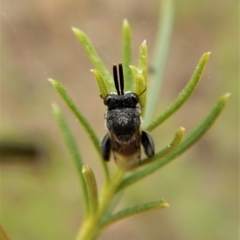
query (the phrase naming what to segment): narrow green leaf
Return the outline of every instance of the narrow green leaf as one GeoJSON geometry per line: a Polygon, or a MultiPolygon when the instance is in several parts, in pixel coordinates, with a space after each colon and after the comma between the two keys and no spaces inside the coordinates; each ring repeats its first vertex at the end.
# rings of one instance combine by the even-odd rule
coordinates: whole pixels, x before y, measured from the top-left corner
{"type": "Polygon", "coordinates": [[[131,61],[132,55],[131,57],[132,52],[131,49],[132,39],[132,35],[130,26],[127,20],[125,19],[123,22],[123,30],[122,28],[123,42],[122,61],[124,72],[124,80],[125,90],[127,91],[131,91],[132,89],[132,78],[131,71],[129,67],[131,64],[132,59],[131,61]]]}
{"type": "Polygon", "coordinates": [[[151,202],[143,204],[130,208],[125,209],[116,213],[109,217],[106,221],[102,223],[102,228],[104,228],[116,222],[126,218],[129,217],[139,214],[163,208],[169,207],[169,204],[163,200],[159,200],[157,201],[151,202]]]}
{"type": "Polygon", "coordinates": [[[138,66],[143,72],[144,77],[146,82],[146,88],[147,86],[147,81],[146,81],[148,78],[148,53],[146,40],[144,40],[140,47],[139,54],[139,66],[138,66]]]}
{"type": "Polygon", "coordinates": [[[120,170],[121,169],[116,169],[116,171],[111,177],[110,181],[105,184],[101,191],[99,199],[100,199],[100,211],[99,211],[102,215],[106,211],[109,206],[111,201],[116,194],[116,190],[122,181],[123,178],[125,174],[126,173],[120,170]]]}
{"type": "Polygon", "coordinates": [[[108,91],[104,80],[101,74],[98,70],[95,69],[90,71],[93,73],[97,83],[100,94],[100,95],[103,99],[108,95],[108,91]]]}
{"type": "Polygon", "coordinates": [[[99,154],[100,160],[104,170],[106,179],[108,180],[109,178],[109,172],[107,164],[103,161],[101,156],[100,149],[100,143],[98,138],[94,131],[88,122],[85,118],[80,112],[70,97],[67,92],[61,84],[55,80],[51,79],[49,79],[49,80],[53,86],[57,91],[60,95],[64,101],[71,110],[75,116],[81,124],[87,133],[93,144],[98,154],[99,154]]]}
{"type": "Polygon", "coordinates": [[[76,28],[71,28],[78,39],[82,46],[85,50],[90,60],[96,69],[98,70],[105,81],[109,92],[113,91],[114,89],[114,87],[112,77],[105,66],[102,62],[95,49],[85,34],[85,33],[80,30],[76,28]]]}
{"type": "Polygon", "coordinates": [[[141,90],[140,95],[140,104],[142,104],[142,117],[144,118],[146,110],[147,104],[147,98],[148,80],[148,53],[146,41],[143,41],[143,42],[140,47],[139,56],[139,69],[141,69],[143,77],[144,77],[144,82],[143,80],[144,88],[141,90]]]}
{"type": "Polygon", "coordinates": [[[142,70],[134,66],[130,66],[130,68],[132,72],[134,80],[134,83],[133,92],[139,95],[139,102],[142,112],[142,116],[144,111],[146,104],[146,96],[145,92],[146,88],[145,85],[145,81],[144,77],[143,72],[142,70]]]}
{"type": "Polygon", "coordinates": [[[96,214],[98,210],[98,196],[96,180],[93,172],[91,168],[85,165],[83,165],[82,169],[82,173],[86,184],[88,197],[89,203],[90,216],[94,217],[96,214]]]}
{"type": "Polygon", "coordinates": [[[80,179],[81,186],[82,192],[82,196],[84,207],[85,216],[87,216],[89,212],[89,207],[87,193],[87,188],[84,180],[82,174],[82,169],[83,163],[82,158],[78,150],[78,149],[77,145],[75,141],[64,117],[57,105],[52,105],[54,116],[58,124],[65,141],[66,144],[72,157],[73,161],[78,172],[78,175],[80,179]]]}
{"type": "Polygon", "coordinates": [[[154,53],[151,66],[154,72],[151,75],[151,84],[149,84],[148,92],[147,94],[148,98],[144,122],[144,126],[148,126],[152,121],[154,112],[160,95],[160,90],[162,82],[164,70],[166,62],[169,47],[170,43],[172,29],[173,25],[174,11],[174,0],[160,0],[161,3],[159,7],[161,12],[158,23],[157,35],[153,52],[154,53]]]}
{"type": "Polygon", "coordinates": [[[220,114],[223,110],[231,94],[229,93],[227,93],[220,98],[216,105],[212,110],[206,119],[187,137],[185,141],[182,142],[177,150],[175,154],[179,155],[185,151],[189,148],[205,134],[214,123],[217,118],[218,118],[220,114]]]}
{"type": "Polygon", "coordinates": [[[196,88],[199,82],[204,71],[206,65],[208,61],[210,54],[210,52],[208,52],[203,54],[192,76],[190,80],[186,86],[175,101],[172,104],[164,113],[159,116],[148,126],[145,128],[149,131],[151,131],[162,123],[168,118],[182,106],[191,95],[196,88]]]}
{"type": "Polygon", "coordinates": [[[204,135],[207,131],[213,124],[220,114],[224,108],[230,95],[231,94],[225,94],[217,103],[210,113],[200,125],[181,143],[177,149],[168,155],[160,161],[157,161],[157,162],[147,166],[138,169],[124,178],[118,189],[118,191],[123,189],[136,182],[140,180],[159,169],[169,163],[173,160],[178,156],[184,152],[189,148],[204,135]]]}
{"type": "Polygon", "coordinates": [[[146,166],[148,164],[152,163],[156,161],[158,161],[177,148],[180,143],[181,142],[184,135],[185,129],[182,127],[180,127],[176,133],[174,138],[170,144],[162,150],[155,154],[153,157],[144,159],[140,162],[140,166],[146,166]]]}

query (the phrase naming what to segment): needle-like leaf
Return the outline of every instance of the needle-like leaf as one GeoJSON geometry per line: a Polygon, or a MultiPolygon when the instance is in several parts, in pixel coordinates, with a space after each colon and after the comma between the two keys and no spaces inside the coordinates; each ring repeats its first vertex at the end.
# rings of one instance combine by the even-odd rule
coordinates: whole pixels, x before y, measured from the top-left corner
{"type": "Polygon", "coordinates": [[[105,81],[109,92],[114,91],[114,87],[113,83],[112,78],[104,64],[102,62],[95,49],[86,35],[80,30],[76,28],[72,28],[72,29],[82,46],[85,50],[90,60],[96,69],[98,70],[105,81]]]}
{"type": "Polygon", "coordinates": [[[163,200],[158,200],[160,201],[157,201],[146,203],[130,208],[125,209],[118,212],[109,217],[105,222],[103,222],[101,227],[103,228],[107,227],[112,224],[116,222],[126,218],[129,217],[146,212],[155,210],[163,208],[169,207],[169,204],[163,200]]]}
{"type": "Polygon", "coordinates": [[[83,165],[82,170],[82,174],[84,178],[87,190],[88,197],[89,203],[89,207],[90,217],[94,217],[97,213],[98,209],[98,196],[96,180],[93,172],[91,168],[85,165],[83,165]]]}
{"type": "Polygon", "coordinates": [[[178,97],[166,111],[155,119],[150,125],[146,127],[146,131],[151,131],[162,123],[174,113],[184,104],[194,91],[196,88],[199,82],[204,71],[206,65],[208,61],[210,54],[210,52],[208,52],[203,54],[192,76],[190,80],[186,86],[182,91],[178,97]]]}
{"type": "Polygon", "coordinates": [[[146,41],[143,41],[143,42],[140,47],[139,54],[139,68],[142,72],[142,74],[144,78],[143,84],[144,84],[140,93],[140,106],[142,103],[142,117],[144,118],[146,110],[147,100],[148,79],[148,53],[146,41]]]}
{"type": "Polygon", "coordinates": [[[150,158],[144,159],[140,162],[140,166],[146,166],[146,165],[160,160],[167,155],[175,150],[179,145],[182,140],[182,139],[184,135],[185,129],[182,127],[180,127],[176,133],[174,138],[170,144],[166,147],[157,153],[152,157],[150,158]]]}
{"type": "Polygon", "coordinates": [[[103,161],[102,160],[101,154],[100,151],[100,143],[98,138],[94,131],[89,123],[77,108],[76,106],[64,88],[60,83],[55,80],[51,79],[49,79],[49,80],[53,86],[57,91],[60,95],[64,101],[71,110],[83,127],[89,136],[98,154],[99,154],[100,160],[104,170],[106,179],[108,180],[109,178],[109,172],[107,164],[103,161]]]}
{"type": "Polygon", "coordinates": [[[213,124],[220,114],[224,108],[230,95],[231,94],[225,94],[217,103],[210,113],[200,125],[181,143],[177,149],[168,155],[160,161],[157,161],[157,162],[142,168],[137,169],[136,171],[132,173],[127,175],[123,180],[118,189],[118,191],[121,190],[138,181],[152,173],[158,170],[162,167],[169,163],[173,160],[178,156],[184,152],[193,145],[196,141],[200,139],[213,124]]]}
{"type": "Polygon", "coordinates": [[[131,91],[132,89],[132,75],[131,71],[129,67],[131,64],[132,58],[131,54],[132,54],[131,48],[132,40],[132,35],[130,26],[127,20],[125,19],[123,22],[123,30],[122,28],[123,41],[122,60],[123,67],[124,71],[124,77],[125,91],[131,91]]]}
{"type": "Polygon", "coordinates": [[[141,109],[142,115],[143,117],[144,110],[146,106],[146,96],[145,89],[146,91],[145,83],[145,79],[142,70],[134,66],[130,66],[130,68],[132,72],[134,80],[133,92],[138,94],[139,96],[139,102],[141,109]]]}
{"type": "Polygon", "coordinates": [[[172,29],[173,25],[174,11],[174,0],[161,0],[159,8],[160,12],[158,23],[157,32],[157,36],[155,41],[155,45],[153,53],[154,53],[151,65],[152,72],[151,77],[151,86],[149,83],[148,92],[148,98],[144,122],[144,126],[148,126],[152,121],[153,117],[157,104],[160,94],[161,83],[162,83],[165,64],[166,64],[167,56],[170,43],[172,29]]]}
{"type": "Polygon", "coordinates": [[[83,200],[85,215],[86,217],[89,213],[89,204],[87,192],[87,188],[85,182],[83,178],[82,171],[83,162],[76,143],[73,136],[62,113],[58,107],[57,105],[53,105],[53,110],[54,116],[58,124],[64,138],[66,144],[72,157],[74,163],[78,172],[78,175],[80,179],[81,186],[82,192],[81,197],[82,195],[83,200]]]}
{"type": "Polygon", "coordinates": [[[103,78],[101,74],[98,70],[94,69],[92,69],[91,72],[93,73],[97,83],[100,94],[100,96],[104,99],[108,94],[109,93],[107,87],[103,78]]]}

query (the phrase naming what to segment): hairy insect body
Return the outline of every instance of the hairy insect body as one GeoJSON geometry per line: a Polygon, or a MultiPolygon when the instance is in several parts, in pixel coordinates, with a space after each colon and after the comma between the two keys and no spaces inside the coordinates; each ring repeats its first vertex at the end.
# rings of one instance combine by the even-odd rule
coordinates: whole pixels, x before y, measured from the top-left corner
{"type": "Polygon", "coordinates": [[[154,144],[152,139],[150,135],[146,132],[141,130],[141,112],[139,104],[139,97],[136,93],[130,92],[124,93],[124,89],[123,74],[122,66],[123,65],[119,64],[119,68],[120,82],[118,82],[117,70],[114,64],[114,80],[117,93],[111,93],[107,95],[104,99],[104,103],[107,107],[107,111],[105,115],[106,125],[108,132],[102,140],[101,145],[101,150],[102,156],[104,160],[109,161],[111,151],[112,151],[114,159],[119,168],[125,171],[133,170],[138,166],[141,158],[141,142],[142,144],[146,155],[150,157],[154,155],[154,144]]]}
{"type": "MultiPolygon", "coordinates": [[[[108,134],[111,140],[111,146],[113,153],[114,158],[117,164],[120,168],[124,170],[128,169],[132,169],[139,164],[140,158],[140,140],[141,136],[140,132],[141,118],[140,120],[141,113],[139,105],[133,106],[129,108],[129,107],[122,106],[126,104],[121,100],[123,99],[118,99],[118,101],[115,101],[117,107],[112,109],[107,110],[107,112],[105,116],[106,120],[106,126],[110,132],[108,134]],[[116,102],[120,101],[120,103],[116,103],[116,102]],[[122,101],[125,104],[121,104],[122,101]]],[[[127,93],[129,98],[132,94],[135,98],[136,96],[131,93],[127,93]]],[[[114,95],[111,96],[114,97],[114,95]]]]}
{"type": "Polygon", "coordinates": [[[131,141],[134,135],[139,129],[141,124],[140,115],[140,111],[139,107],[134,107],[136,108],[123,108],[125,109],[120,108],[108,110],[106,116],[106,125],[108,129],[111,133],[115,135],[117,141],[128,143],[127,142],[131,141]]]}

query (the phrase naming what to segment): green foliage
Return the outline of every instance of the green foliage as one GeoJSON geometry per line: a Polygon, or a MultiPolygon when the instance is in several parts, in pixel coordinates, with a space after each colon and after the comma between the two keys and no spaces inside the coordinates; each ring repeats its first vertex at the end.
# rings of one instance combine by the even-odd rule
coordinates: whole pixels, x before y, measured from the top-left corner
{"type": "Polygon", "coordinates": [[[111,75],[109,73],[107,69],[104,65],[96,52],[96,51],[90,41],[84,33],[80,30],[76,28],[72,28],[73,31],[81,44],[85,50],[90,60],[94,66],[98,71],[104,80],[107,86],[107,87],[110,91],[114,91],[114,86],[111,75]]]}
{"type": "Polygon", "coordinates": [[[184,104],[194,91],[196,88],[200,80],[210,55],[210,52],[203,54],[191,78],[189,82],[186,86],[182,91],[178,97],[173,103],[165,112],[161,114],[152,122],[146,128],[146,130],[151,131],[162,123],[167,119],[174,113],[184,104]]]}
{"type": "Polygon", "coordinates": [[[98,211],[98,195],[96,181],[94,174],[92,170],[92,169],[87,166],[83,165],[85,166],[82,166],[82,174],[84,178],[87,190],[88,202],[89,206],[90,216],[94,216],[98,211]]]}
{"type": "Polygon", "coordinates": [[[76,143],[73,137],[65,119],[60,109],[55,105],[52,106],[55,118],[63,135],[66,144],[68,148],[75,165],[78,172],[78,177],[79,175],[81,185],[83,202],[84,205],[85,215],[88,215],[89,209],[88,193],[86,184],[85,183],[82,173],[83,162],[76,143]]]}
{"type": "MultiPolygon", "coordinates": [[[[86,131],[96,150],[99,155],[104,171],[106,179],[110,178],[109,177],[109,172],[107,164],[101,159],[99,145],[100,147],[100,142],[96,134],[93,129],[83,115],[77,108],[75,104],[68,94],[64,88],[60,83],[55,80],[51,79],[49,79],[49,80],[53,86],[57,91],[60,95],[64,101],[71,110],[77,119],[79,121],[86,131]]],[[[56,110],[54,113],[55,113],[56,116],[56,110]]],[[[73,143],[70,144],[73,145],[73,143]]]]}
{"type": "Polygon", "coordinates": [[[131,29],[129,24],[127,20],[124,20],[123,23],[122,36],[123,34],[123,46],[122,57],[122,61],[124,72],[125,85],[125,89],[128,91],[132,90],[132,75],[131,71],[129,67],[131,63],[132,60],[130,59],[132,58],[131,49],[132,38],[131,29]]]}
{"type": "Polygon", "coordinates": [[[144,123],[145,126],[149,125],[152,121],[156,105],[158,100],[162,81],[163,81],[163,75],[166,61],[170,42],[173,22],[174,14],[173,0],[163,0],[159,6],[160,15],[158,24],[158,28],[153,55],[153,61],[151,62],[151,66],[153,70],[153,74],[151,79],[152,83],[148,89],[148,99],[146,109],[146,113],[144,123]]]}
{"type": "MultiPolygon", "coordinates": [[[[198,127],[179,145],[175,150],[171,152],[160,161],[156,161],[156,162],[144,168],[140,168],[138,169],[133,173],[127,176],[123,180],[119,186],[118,190],[122,190],[123,188],[127,187],[132,184],[143,178],[156,171],[160,168],[164,166],[173,160],[192,146],[195,142],[201,138],[212,125],[215,121],[224,108],[229,96],[229,94],[225,94],[217,103],[210,113],[198,127]]],[[[158,158],[158,154],[154,155],[152,159],[158,158]]],[[[151,161],[151,158],[149,159],[144,160],[146,161],[151,161]]]]}
{"type": "Polygon", "coordinates": [[[100,95],[103,99],[107,96],[109,92],[106,85],[102,75],[101,74],[97,69],[92,69],[91,71],[93,74],[95,78],[96,82],[97,83],[100,94],[100,95]]]}
{"type": "MultiPolygon", "coordinates": [[[[148,211],[167,207],[168,203],[162,200],[142,204],[113,213],[115,207],[120,197],[123,190],[133,184],[163,167],[188,149],[198,140],[199,140],[212,125],[224,108],[228,98],[229,94],[225,94],[217,103],[206,118],[183,140],[184,132],[184,128],[180,127],[177,131],[171,143],[163,149],[158,151],[153,157],[142,160],[138,168],[134,172],[127,173],[117,169],[114,174],[110,174],[107,165],[101,158],[99,146],[100,142],[93,129],[72,100],[62,85],[57,81],[50,79],[50,81],[54,87],[79,121],[91,140],[98,154],[102,164],[105,175],[106,181],[99,194],[98,192],[96,180],[93,172],[91,168],[85,165],[78,150],[77,145],[63,116],[60,110],[57,106],[53,105],[54,114],[77,169],[82,188],[85,217],[76,239],[79,240],[88,240],[95,239],[103,229],[116,222],[125,218],[148,211]]],[[[142,111],[142,117],[146,116],[155,109],[157,103],[153,100],[158,96],[159,85],[156,88],[153,82],[153,87],[147,91],[148,81],[148,61],[146,40],[140,47],[139,56],[139,66],[131,66],[131,30],[127,20],[124,20],[123,27],[123,66],[127,85],[127,89],[135,92],[140,95],[140,104],[142,111]],[[149,101],[146,100],[149,96],[149,101]]],[[[145,129],[150,131],[157,127],[179,109],[191,95],[196,88],[199,82],[209,58],[210,53],[205,53],[202,56],[191,79],[179,96],[167,110],[152,122],[147,123],[145,129]]],[[[95,67],[92,71],[95,77],[101,97],[104,98],[109,92],[113,90],[113,82],[112,78],[106,69],[89,40],[83,32],[73,27],[73,30],[86,52],[95,67]]],[[[167,48],[171,25],[169,23],[172,16],[171,1],[166,1],[164,8],[168,13],[164,15],[163,37],[164,41],[161,45],[161,49],[167,48]]],[[[166,53],[161,56],[156,59],[164,61],[166,53]]],[[[157,76],[161,75],[161,70],[157,76]]],[[[161,53],[162,49],[157,52],[161,53]]]]}
{"type": "Polygon", "coordinates": [[[106,219],[100,226],[104,228],[110,225],[127,217],[142,213],[168,207],[170,205],[163,200],[159,200],[157,201],[151,202],[143,204],[130,208],[125,209],[113,214],[106,219]]]}

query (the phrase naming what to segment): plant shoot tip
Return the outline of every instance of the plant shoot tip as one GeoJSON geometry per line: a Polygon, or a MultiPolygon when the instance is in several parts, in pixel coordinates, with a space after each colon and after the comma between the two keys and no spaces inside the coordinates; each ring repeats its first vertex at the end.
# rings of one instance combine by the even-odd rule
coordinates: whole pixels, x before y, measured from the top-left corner
{"type": "Polygon", "coordinates": [[[88,165],[83,165],[82,168],[82,172],[83,174],[89,171],[89,169],[90,169],[88,165]]]}
{"type": "Polygon", "coordinates": [[[223,98],[226,99],[228,99],[231,95],[231,93],[227,93],[225,94],[224,94],[223,98]]]}
{"type": "Polygon", "coordinates": [[[49,78],[48,80],[54,87],[57,83],[57,81],[53,79],[49,78]]]}
{"type": "Polygon", "coordinates": [[[166,203],[163,203],[162,207],[165,208],[170,207],[169,203],[165,202],[166,203]]]}
{"type": "Polygon", "coordinates": [[[51,104],[53,112],[57,114],[61,111],[60,110],[57,104],[55,103],[53,103],[51,104]]]}
{"type": "Polygon", "coordinates": [[[74,27],[70,28],[72,29],[72,31],[76,32],[80,30],[74,27]]]}
{"type": "Polygon", "coordinates": [[[185,132],[186,129],[185,128],[181,126],[179,129],[179,131],[184,132],[185,132]]]}

